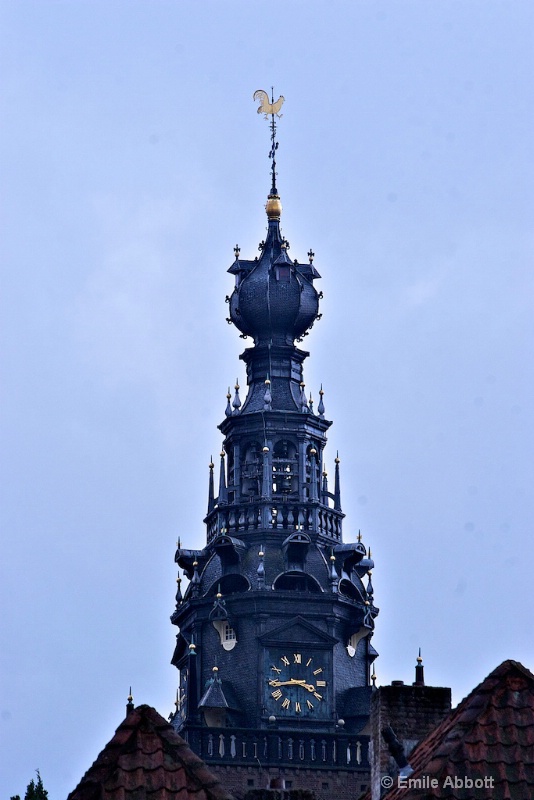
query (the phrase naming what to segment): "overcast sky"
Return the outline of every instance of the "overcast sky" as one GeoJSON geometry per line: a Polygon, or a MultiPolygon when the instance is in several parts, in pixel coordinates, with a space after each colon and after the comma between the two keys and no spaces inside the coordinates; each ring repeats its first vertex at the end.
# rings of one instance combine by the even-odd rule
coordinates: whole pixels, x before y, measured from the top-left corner
{"type": "Polygon", "coordinates": [[[0,5],[2,256],[2,437],[1,797],[22,792],[38,767],[53,800],[67,796],[121,722],[130,683],[137,703],[151,703],[166,717],[173,707],[178,672],[169,664],[174,643],[175,542],[203,547],[209,458],[219,452],[227,386],[245,379],[237,330],[225,323],[234,245],[252,259],[265,232],[264,203],[269,186],[268,125],[256,112],[253,91],[272,86],[286,98],[279,130],[278,182],[284,208],[281,227],[299,261],[312,246],[323,292],[323,317],[306,340],[305,382],[316,398],[323,382],[327,417],[334,420],[326,454],[330,473],[337,448],[341,459],[345,541],[354,541],[359,528],[373,552],[378,683],[412,679],[418,646],[422,647],[428,684],[452,686],[457,702],[506,657],[533,667],[533,437],[532,98],[534,4],[529,0],[278,2],[1,0],[0,5]]]}

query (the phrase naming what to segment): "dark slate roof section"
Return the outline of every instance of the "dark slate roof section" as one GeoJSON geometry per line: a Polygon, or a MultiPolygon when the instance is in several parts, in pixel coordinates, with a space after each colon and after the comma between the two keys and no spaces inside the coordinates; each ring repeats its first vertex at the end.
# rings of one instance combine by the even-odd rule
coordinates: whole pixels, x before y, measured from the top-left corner
{"type": "Polygon", "coordinates": [[[344,692],[340,701],[339,715],[344,718],[357,717],[369,718],[370,701],[373,690],[372,686],[365,686],[361,687],[353,687],[344,692]]]}
{"type": "Polygon", "coordinates": [[[146,705],[141,705],[131,712],[117,729],[116,733],[87,772],[73,792],[68,796],[69,800],[232,800],[201,759],[192,752],[188,745],[154,709],[146,705]]]}
{"type": "Polygon", "coordinates": [[[534,796],[534,674],[517,662],[508,659],[498,667],[453,710],[432,733],[427,736],[407,758],[414,771],[411,780],[425,776],[437,777],[439,786],[418,789],[395,788],[386,794],[387,800],[414,800],[418,798],[446,798],[486,800],[528,800],[534,796]],[[466,776],[472,779],[493,778],[493,787],[475,789],[444,786],[445,779],[466,776]]]}
{"type": "Polygon", "coordinates": [[[219,679],[215,679],[210,684],[199,702],[198,707],[201,708],[221,708],[225,709],[229,708],[229,704],[225,696],[222,685],[219,679]]]}

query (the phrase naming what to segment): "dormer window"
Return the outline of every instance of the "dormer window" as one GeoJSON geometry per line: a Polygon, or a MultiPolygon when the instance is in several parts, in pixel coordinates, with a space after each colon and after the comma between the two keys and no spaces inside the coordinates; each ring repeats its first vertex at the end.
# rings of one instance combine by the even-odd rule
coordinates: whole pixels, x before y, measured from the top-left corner
{"type": "Polygon", "coordinates": [[[276,278],[279,281],[285,282],[289,282],[291,273],[290,267],[285,265],[276,266],[275,272],[276,278]]]}

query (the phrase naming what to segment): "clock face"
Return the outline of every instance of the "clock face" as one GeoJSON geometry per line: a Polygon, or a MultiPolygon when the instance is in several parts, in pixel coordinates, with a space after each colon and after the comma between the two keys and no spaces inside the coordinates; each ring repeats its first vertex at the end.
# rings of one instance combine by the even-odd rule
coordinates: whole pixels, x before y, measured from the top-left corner
{"type": "Polygon", "coordinates": [[[315,652],[308,652],[293,649],[285,651],[272,651],[267,654],[266,685],[266,702],[268,713],[287,716],[323,716],[328,713],[326,668],[324,656],[315,652]]]}

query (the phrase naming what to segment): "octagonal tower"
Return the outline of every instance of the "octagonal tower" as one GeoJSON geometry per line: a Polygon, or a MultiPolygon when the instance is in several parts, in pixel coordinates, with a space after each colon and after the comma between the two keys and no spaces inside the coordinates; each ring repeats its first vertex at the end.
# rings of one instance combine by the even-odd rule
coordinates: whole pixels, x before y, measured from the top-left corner
{"type": "Polygon", "coordinates": [[[319,317],[320,297],[313,283],[319,278],[310,250],[307,263],[291,259],[280,225],[282,208],[275,181],[275,128],[272,114],[272,184],[266,206],[268,229],[257,258],[243,261],[238,247],[229,271],[236,283],[229,299],[230,321],[255,343],[241,354],[247,370],[247,394],[242,402],[237,384],[234,397],[228,393],[225,417],[219,426],[224,438],[216,480],[214,463],[210,464],[205,546],[201,551],[179,547],[175,559],[189,582],[183,597],[179,586],[172,621],[179,629],[172,662],[181,672],[173,725],[237,796],[252,788],[264,788],[273,780],[285,781],[287,787],[315,790],[318,797],[355,797],[368,782],[368,726],[372,663],[377,654],[371,643],[376,614],[371,579],[373,562],[360,537],[353,543],[343,543],[339,458],[335,458],[333,488],[329,485],[325,464],[326,433],[332,423],[326,419],[322,388],[316,411],[305,393],[302,364],[309,354],[296,346],[319,317]]]}

